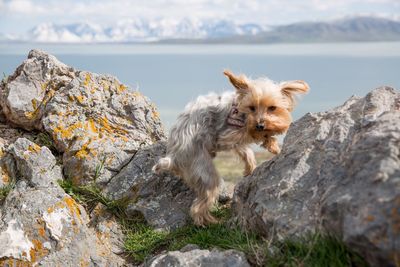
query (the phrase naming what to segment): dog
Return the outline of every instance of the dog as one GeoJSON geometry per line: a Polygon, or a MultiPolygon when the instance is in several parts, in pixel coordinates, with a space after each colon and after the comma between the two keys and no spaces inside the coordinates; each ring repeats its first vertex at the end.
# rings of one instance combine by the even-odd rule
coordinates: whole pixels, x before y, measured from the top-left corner
{"type": "Polygon", "coordinates": [[[220,95],[212,94],[198,97],[195,101],[188,104],[183,112],[179,116],[175,125],[171,128],[167,145],[166,156],[158,161],[153,168],[153,172],[159,174],[165,171],[169,171],[183,178],[189,187],[195,191],[196,197],[190,209],[191,216],[195,224],[201,226],[218,221],[209,212],[219,194],[220,179],[213,163],[213,159],[219,151],[234,150],[245,164],[244,176],[250,175],[256,167],[256,160],[250,145],[254,143],[259,144],[275,155],[281,151],[275,136],[287,132],[292,121],[291,112],[295,104],[295,95],[307,93],[309,88],[306,82],[300,80],[277,83],[265,78],[251,79],[242,74],[237,76],[228,70],[223,71],[235,89],[235,92],[226,92],[220,95]]]}

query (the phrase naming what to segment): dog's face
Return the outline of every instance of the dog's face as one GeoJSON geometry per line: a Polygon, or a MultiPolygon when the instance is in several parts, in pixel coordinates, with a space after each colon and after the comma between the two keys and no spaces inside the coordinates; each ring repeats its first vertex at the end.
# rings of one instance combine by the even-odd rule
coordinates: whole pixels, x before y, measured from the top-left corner
{"type": "Polygon", "coordinates": [[[236,76],[229,71],[223,72],[229,79],[232,84],[236,89],[238,103],[237,106],[239,112],[246,114],[246,126],[248,134],[257,139],[266,136],[271,136],[286,132],[290,125],[292,120],[290,112],[294,109],[294,98],[296,94],[305,94],[309,89],[308,85],[303,81],[290,81],[277,84],[270,80],[266,79],[262,79],[252,80],[243,75],[236,76]]]}

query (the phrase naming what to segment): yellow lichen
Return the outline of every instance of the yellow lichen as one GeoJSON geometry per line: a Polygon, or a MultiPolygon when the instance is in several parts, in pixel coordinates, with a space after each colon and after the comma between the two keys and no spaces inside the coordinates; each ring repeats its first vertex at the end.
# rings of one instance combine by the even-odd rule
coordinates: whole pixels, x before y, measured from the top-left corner
{"type": "Polygon", "coordinates": [[[94,156],[98,154],[97,153],[96,151],[92,151],[89,147],[89,146],[92,141],[91,139],[90,141],[84,144],[83,145],[79,151],[75,153],[75,157],[77,157],[79,159],[83,159],[87,157],[90,153],[94,156]]]}
{"type": "Polygon", "coordinates": [[[31,100],[32,106],[34,110],[37,109],[37,100],[35,99],[33,99],[31,100]]]}
{"type": "Polygon", "coordinates": [[[91,80],[91,77],[89,73],[86,73],[85,79],[84,82],[84,86],[88,86],[91,80]]]}
{"type": "Polygon", "coordinates": [[[41,150],[40,146],[37,145],[37,144],[33,144],[28,146],[28,151],[32,152],[33,153],[39,153],[41,150]]]}
{"type": "Polygon", "coordinates": [[[60,124],[54,129],[54,133],[56,134],[60,134],[62,139],[70,138],[74,137],[75,131],[78,129],[82,129],[83,127],[83,126],[82,122],[77,122],[73,124],[65,128],[64,128],[62,124],[60,124]]]}
{"type": "Polygon", "coordinates": [[[76,99],[80,104],[84,104],[85,102],[85,100],[83,96],[81,95],[77,96],[75,96],[76,99]]]}

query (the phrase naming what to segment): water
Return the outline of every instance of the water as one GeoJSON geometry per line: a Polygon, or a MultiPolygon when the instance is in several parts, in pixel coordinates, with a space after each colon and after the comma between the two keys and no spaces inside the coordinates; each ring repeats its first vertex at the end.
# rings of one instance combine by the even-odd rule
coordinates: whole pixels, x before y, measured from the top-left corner
{"type": "Polygon", "coordinates": [[[31,48],[41,48],[56,55],[61,61],[78,69],[115,75],[122,82],[138,89],[156,103],[160,111],[162,120],[167,127],[173,123],[177,115],[189,101],[199,95],[214,91],[233,90],[222,73],[223,69],[228,68],[238,73],[242,72],[254,77],[265,76],[277,81],[300,79],[307,81],[311,88],[310,93],[302,98],[294,112],[294,118],[298,118],[308,112],[323,111],[341,104],[352,95],[364,96],[367,92],[381,85],[388,85],[400,89],[400,42],[391,43],[353,43],[331,44],[288,44],[266,45],[119,45],[51,45],[25,44],[0,44],[0,73],[11,74],[24,59],[31,48]]]}

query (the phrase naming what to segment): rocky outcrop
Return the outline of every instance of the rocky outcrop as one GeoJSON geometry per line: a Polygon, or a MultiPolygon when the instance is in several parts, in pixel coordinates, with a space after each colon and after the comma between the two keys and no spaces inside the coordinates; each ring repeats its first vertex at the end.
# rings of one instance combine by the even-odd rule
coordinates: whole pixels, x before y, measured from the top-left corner
{"type": "MultiPolygon", "coordinates": [[[[76,185],[88,183],[103,187],[127,165],[142,147],[149,146],[164,138],[163,130],[155,107],[146,97],[124,85],[112,76],[95,74],[76,70],[58,61],[55,57],[33,49],[27,59],[17,69],[14,74],[1,82],[0,87],[0,194],[0,265],[12,266],[17,265],[30,265],[56,266],[60,264],[67,266],[126,266],[127,264],[122,256],[124,252],[123,243],[124,235],[118,220],[99,204],[90,214],[58,185],[58,180],[69,179],[76,185]],[[37,145],[43,141],[50,147],[37,145]]],[[[129,202],[137,201],[132,198],[129,202]]]]}
{"type": "Polygon", "coordinates": [[[99,75],[83,71],[78,71],[58,61],[55,57],[37,50],[32,50],[28,57],[7,80],[0,88],[0,103],[6,119],[12,124],[27,130],[35,129],[46,132],[52,137],[56,147],[63,155],[63,163],[64,173],[77,184],[84,184],[95,180],[99,184],[106,184],[130,159],[138,149],[165,138],[156,108],[144,96],[121,83],[114,77],[106,75],[99,75]]]}
{"type": "Polygon", "coordinates": [[[151,169],[161,156],[165,155],[165,142],[161,142],[140,151],[136,154],[126,167],[123,168],[107,185],[104,190],[104,194],[114,200],[130,199],[126,211],[128,215],[134,217],[139,214],[144,216],[145,220],[155,228],[167,230],[174,229],[186,225],[190,219],[188,211],[191,204],[195,196],[193,192],[181,181],[183,180],[169,174],[159,175],[154,174],[151,169]]]}
{"type": "Polygon", "coordinates": [[[290,236],[299,236],[311,231],[324,231],[338,236],[353,249],[362,254],[372,266],[395,266],[400,264],[400,97],[400,93],[392,88],[382,87],[374,90],[363,98],[352,97],[343,105],[327,112],[306,115],[293,124],[286,136],[281,154],[269,162],[263,163],[251,176],[244,179],[236,186],[233,206],[236,219],[245,227],[269,237],[282,238],[290,236]]]}
{"type": "Polygon", "coordinates": [[[250,266],[245,257],[243,253],[233,250],[220,251],[216,250],[203,250],[196,248],[193,249],[180,251],[173,251],[169,252],[159,255],[152,259],[149,263],[145,264],[146,267],[152,267],[173,266],[177,267],[198,266],[207,266],[230,267],[248,267],[250,266]]]}
{"type": "Polygon", "coordinates": [[[6,167],[15,169],[15,187],[8,195],[0,207],[0,266],[33,266],[37,264],[44,266],[56,266],[61,263],[65,266],[123,266],[125,261],[110,250],[108,240],[102,232],[89,228],[89,217],[84,208],[62,190],[56,181],[62,178],[61,168],[56,164],[56,160],[47,147],[41,147],[25,138],[19,138],[3,151],[14,159],[14,163],[6,167]]]}

